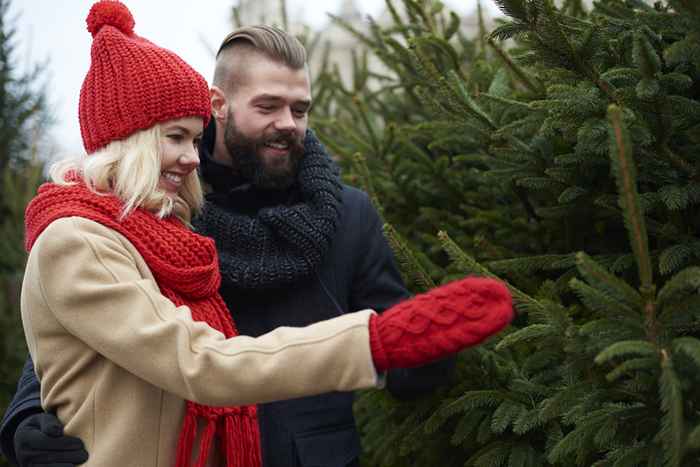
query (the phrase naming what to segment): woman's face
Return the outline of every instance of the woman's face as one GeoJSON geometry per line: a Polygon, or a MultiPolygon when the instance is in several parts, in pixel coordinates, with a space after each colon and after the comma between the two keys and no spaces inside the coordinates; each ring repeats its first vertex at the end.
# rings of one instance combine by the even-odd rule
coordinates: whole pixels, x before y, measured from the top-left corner
{"type": "Polygon", "coordinates": [[[159,182],[159,188],[163,190],[170,195],[175,196],[183,185],[186,177],[199,166],[198,146],[201,138],[203,127],[203,119],[196,117],[187,117],[182,119],[171,120],[161,124],[161,139],[160,143],[161,157],[161,170],[159,182]]]}

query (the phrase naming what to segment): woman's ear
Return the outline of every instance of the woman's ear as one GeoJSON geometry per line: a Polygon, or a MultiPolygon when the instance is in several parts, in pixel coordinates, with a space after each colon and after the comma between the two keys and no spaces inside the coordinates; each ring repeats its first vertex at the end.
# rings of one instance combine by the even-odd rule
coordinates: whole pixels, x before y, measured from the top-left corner
{"type": "Polygon", "coordinates": [[[212,86],[210,89],[210,100],[212,116],[217,120],[221,122],[221,121],[225,120],[227,113],[227,103],[226,98],[224,93],[221,89],[216,86],[212,86]]]}

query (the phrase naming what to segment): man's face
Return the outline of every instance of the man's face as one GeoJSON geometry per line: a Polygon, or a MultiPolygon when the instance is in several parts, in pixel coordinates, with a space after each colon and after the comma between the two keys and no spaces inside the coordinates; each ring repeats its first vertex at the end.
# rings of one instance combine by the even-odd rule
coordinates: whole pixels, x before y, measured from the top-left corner
{"type": "Polygon", "coordinates": [[[224,131],[224,143],[234,165],[245,178],[261,188],[282,189],[289,187],[295,180],[299,162],[303,155],[303,140],[308,123],[308,114],[311,104],[309,77],[306,69],[294,70],[282,64],[261,57],[249,62],[245,75],[228,98],[228,108],[224,131]]]}

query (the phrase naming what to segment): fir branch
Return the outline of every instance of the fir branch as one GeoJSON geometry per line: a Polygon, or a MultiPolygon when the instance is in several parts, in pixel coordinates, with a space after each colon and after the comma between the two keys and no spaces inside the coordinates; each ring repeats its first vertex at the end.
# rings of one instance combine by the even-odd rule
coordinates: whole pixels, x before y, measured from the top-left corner
{"type": "Polygon", "coordinates": [[[407,43],[410,39],[410,35],[408,33],[403,20],[396,9],[394,5],[392,0],[385,0],[385,3],[390,14],[394,25],[396,25],[397,29],[407,43]]]}
{"type": "MultiPolygon", "coordinates": [[[[655,146],[657,153],[667,159],[672,166],[694,178],[697,176],[697,171],[696,167],[677,154],[669,148],[666,142],[663,142],[655,146]]],[[[647,157],[655,157],[655,154],[646,149],[642,149],[642,154],[647,157]]]]}
{"type": "Polygon", "coordinates": [[[700,423],[692,429],[688,435],[687,440],[687,446],[688,448],[697,450],[700,449],[700,423]]]}
{"type": "Polygon", "coordinates": [[[280,15],[282,22],[282,28],[285,32],[289,30],[289,20],[287,10],[287,4],[286,0],[280,0],[280,6],[279,4],[280,11],[280,15]]]}
{"type": "Polygon", "coordinates": [[[689,357],[694,363],[698,370],[700,370],[700,340],[694,337],[685,336],[674,339],[672,343],[673,351],[679,353],[683,353],[689,357]]]}
{"type": "Polygon", "coordinates": [[[444,34],[443,36],[446,41],[450,40],[459,29],[461,25],[461,19],[456,13],[451,11],[450,14],[450,21],[446,28],[444,28],[444,34]]]}
{"type": "Polygon", "coordinates": [[[496,349],[497,351],[501,351],[511,346],[521,342],[555,336],[560,337],[559,330],[554,326],[550,324],[533,324],[507,335],[497,344],[496,349]]]}
{"type": "Polygon", "coordinates": [[[690,267],[674,275],[663,287],[658,293],[657,303],[663,314],[663,308],[672,302],[680,300],[690,294],[696,294],[700,288],[700,267],[690,267]]]}
{"type": "Polygon", "coordinates": [[[571,465],[568,461],[569,457],[574,454],[579,453],[579,465],[582,465],[585,458],[582,460],[580,454],[586,452],[585,446],[599,433],[602,424],[609,418],[619,416],[618,412],[624,412],[628,407],[606,407],[587,414],[577,425],[575,429],[570,432],[558,443],[553,448],[549,453],[547,459],[552,463],[556,465],[571,465]]]}
{"type": "Polygon", "coordinates": [[[516,272],[526,274],[531,274],[541,271],[556,271],[570,268],[576,264],[575,255],[571,254],[558,255],[554,254],[548,254],[546,255],[530,256],[492,261],[488,263],[488,267],[498,273],[516,272]]]}
{"type": "Polygon", "coordinates": [[[658,358],[641,357],[639,358],[634,358],[626,360],[616,367],[613,370],[606,374],[606,378],[609,382],[613,382],[624,376],[634,377],[635,372],[642,370],[652,372],[658,369],[658,358]]]}
{"type": "Polygon", "coordinates": [[[545,93],[544,85],[538,80],[532,77],[513,61],[509,55],[500,47],[496,44],[494,38],[489,38],[488,43],[494,50],[499,58],[501,59],[508,69],[512,71],[515,75],[525,86],[528,89],[536,96],[543,96],[545,93]]]}
{"type": "Polygon", "coordinates": [[[370,112],[364,99],[361,99],[356,95],[352,97],[352,102],[356,107],[359,115],[369,135],[370,143],[374,149],[375,153],[379,153],[381,145],[374,126],[370,119],[370,112]]]}
{"type": "Polygon", "coordinates": [[[620,358],[629,355],[639,355],[649,357],[653,356],[657,354],[657,349],[652,343],[641,340],[628,340],[614,343],[599,353],[594,360],[596,364],[601,365],[614,358],[620,358]]]}
{"type": "Polygon", "coordinates": [[[684,428],[683,409],[683,398],[680,381],[675,371],[670,357],[666,349],[661,349],[661,372],[659,384],[659,394],[661,402],[661,409],[663,413],[661,420],[661,429],[659,433],[664,445],[664,459],[666,467],[680,467],[683,456],[683,432],[684,428]]]}
{"type": "Polygon", "coordinates": [[[520,21],[524,22],[528,22],[529,20],[528,10],[526,4],[526,0],[493,0],[496,5],[505,15],[520,21]]]}
{"type": "Polygon", "coordinates": [[[615,467],[637,467],[641,465],[649,458],[648,447],[643,443],[637,443],[631,446],[623,446],[615,448],[607,455],[605,460],[601,462],[601,467],[606,467],[610,466],[615,467]]]}
{"type": "Polygon", "coordinates": [[[605,292],[624,304],[632,310],[640,308],[642,304],[642,299],[639,293],[626,282],[606,270],[599,264],[583,252],[576,253],[576,264],[579,271],[586,280],[593,286],[605,292]]]}
{"type": "Polygon", "coordinates": [[[435,283],[414,254],[407,245],[405,241],[392,225],[387,223],[383,228],[385,234],[407,278],[421,289],[421,291],[426,291],[436,287],[435,283]]]}
{"type": "Polygon", "coordinates": [[[353,167],[355,172],[359,175],[364,190],[369,196],[372,203],[377,210],[382,220],[385,219],[383,206],[380,202],[372,182],[372,177],[369,170],[366,159],[361,153],[356,153],[352,158],[353,167]]]}
{"type": "Polygon", "coordinates": [[[476,467],[502,467],[508,458],[510,453],[510,443],[499,440],[487,444],[483,447],[475,452],[466,460],[465,465],[476,467]]]}
{"type": "Polygon", "coordinates": [[[615,296],[610,294],[609,291],[599,289],[591,286],[573,277],[569,282],[569,286],[579,298],[586,307],[605,316],[612,318],[628,318],[633,317],[638,320],[639,313],[636,308],[630,307],[627,303],[618,301],[615,296]]]}
{"type": "MultiPolygon", "coordinates": [[[[453,263],[462,271],[488,277],[497,278],[502,280],[488,270],[469,255],[454,242],[444,230],[438,233],[438,238],[444,251],[447,253],[453,263]]],[[[524,310],[531,310],[537,312],[545,313],[546,309],[544,304],[510,284],[504,281],[512,294],[515,302],[524,310]]]]}
{"type": "Polygon", "coordinates": [[[472,116],[486,125],[493,130],[498,129],[492,118],[482,109],[478,105],[471,97],[464,86],[463,79],[453,70],[449,70],[447,81],[449,86],[460,101],[469,111],[472,116]]]}
{"type": "Polygon", "coordinates": [[[644,298],[644,305],[648,324],[651,329],[651,336],[655,341],[656,335],[654,328],[655,311],[653,302],[654,294],[653,274],[648,246],[648,241],[644,214],[640,205],[639,194],[637,190],[636,169],[632,153],[631,141],[627,130],[622,121],[622,110],[618,107],[612,104],[607,111],[611,126],[611,140],[610,155],[618,189],[620,207],[623,209],[625,223],[637,263],[641,286],[640,290],[644,298]]]}
{"type": "Polygon", "coordinates": [[[509,400],[505,400],[499,405],[493,413],[491,419],[491,428],[494,434],[502,434],[523,412],[527,412],[526,407],[521,403],[509,400]]]}
{"type": "Polygon", "coordinates": [[[571,410],[572,407],[579,403],[582,397],[590,392],[591,388],[590,384],[576,384],[558,388],[554,395],[542,401],[540,405],[541,411],[541,418],[546,422],[554,420],[560,417],[567,411],[571,410]]]}
{"type": "Polygon", "coordinates": [[[498,104],[501,104],[511,109],[515,109],[530,113],[532,109],[531,109],[527,103],[502,96],[495,95],[487,92],[485,93],[481,93],[480,97],[485,99],[490,100],[498,104]]]}
{"type": "Polygon", "coordinates": [[[537,409],[522,412],[513,424],[513,432],[518,435],[524,435],[538,428],[541,428],[545,426],[545,422],[541,416],[541,412],[537,409]]]}
{"type": "MultiPolygon", "coordinates": [[[[482,422],[490,413],[485,410],[472,410],[466,415],[462,416],[455,429],[450,441],[452,444],[457,445],[462,444],[466,441],[471,441],[474,433],[482,422]]],[[[437,420],[435,413],[426,423],[424,426],[425,432],[429,434],[433,433],[447,422],[447,419],[443,419],[437,420]]]]}
{"type": "Polygon", "coordinates": [[[477,0],[477,8],[478,30],[478,38],[480,46],[480,52],[485,59],[487,52],[486,47],[486,37],[487,35],[482,6],[481,0],[477,0]]]}
{"type": "Polygon", "coordinates": [[[424,6],[425,2],[417,0],[403,0],[404,4],[409,15],[413,20],[418,18],[422,19],[423,23],[427,28],[429,32],[434,34],[437,29],[434,19],[432,15],[425,11],[424,6]]]}
{"type": "Polygon", "coordinates": [[[375,44],[372,38],[361,32],[357,29],[350,23],[344,19],[338,16],[334,15],[330,13],[326,13],[331,20],[345,30],[361,43],[370,48],[374,48],[375,44]]]}
{"type": "Polygon", "coordinates": [[[634,62],[643,77],[649,79],[654,79],[662,66],[660,58],[649,41],[647,35],[640,31],[635,31],[633,35],[633,49],[632,54],[634,62]]]}

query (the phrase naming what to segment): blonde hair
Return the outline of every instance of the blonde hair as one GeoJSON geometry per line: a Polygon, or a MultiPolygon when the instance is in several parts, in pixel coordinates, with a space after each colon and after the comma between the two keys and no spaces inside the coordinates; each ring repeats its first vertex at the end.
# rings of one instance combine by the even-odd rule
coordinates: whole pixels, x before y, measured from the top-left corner
{"type": "Polygon", "coordinates": [[[98,194],[114,194],[125,203],[121,216],[123,218],[136,208],[143,208],[156,214],[160,219],[173,214],[188,225],[194,215],[200,211],[203,203],[203,194],[196,170],[187,175],[177,196],[173,198],[158,187],[161,171],[161,154],[160,147],[161,135],[160,124],[147,129],[139,131],[122,140],[113,141],[103,148],[77,159],[69,159],[57,162],[50,168],[50,179],[57,184],[66,185],[74,183],[66,179],[70,172],[78,174],[92,191],[98,194]]]}

